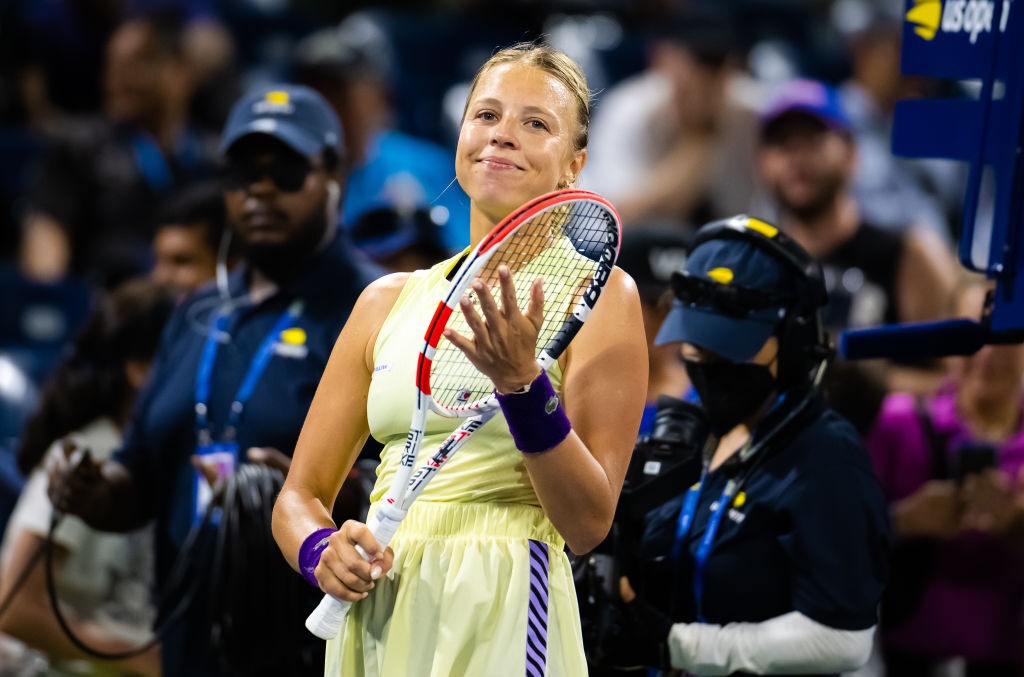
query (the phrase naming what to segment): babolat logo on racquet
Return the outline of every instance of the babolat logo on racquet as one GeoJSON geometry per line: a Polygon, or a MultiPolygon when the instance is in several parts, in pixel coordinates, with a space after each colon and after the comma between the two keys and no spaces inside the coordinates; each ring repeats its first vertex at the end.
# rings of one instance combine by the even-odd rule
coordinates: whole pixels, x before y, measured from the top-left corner
{"type": "Polygon", "coordinates": [[[439,470],[441,466],[445,463],[450,455],[450,449],[455,448],[463,438],[469,434],[467,433],[456,439],[449,437],[439,450],[418,469],[410,482],[409,487],[410,492],[414,491],[422,484],[429,481],[430,476],[439,470]]]}
{"type": "Polygon", "coordinates": [[[422,434],[421,430],[413,431],[411,430],[407,435],[404,452],[400,462],[401,466],[410,468],[414,466],[417,451],[419,447],[422,434]]]}
{"type": "Polygon", "coordinates": [[[584,296],[584,300],[592,309],[597,300],[601,290],[612,272],[617,255],[619,243],[619,237],[618,233],[608,234],[608,243],[611,247],[603,252],[601,261],[595,273],[595,279],[599,283],[587,291],[584,296]]]}
{"type": "MultiPolygon", "coordinates": [[[[498,224],[463,261],[453,276],[450,288],[428,321],[414,371],[415,406],[403,453],[385,499],[377,503],[368,525],[382,548],[387,547],[413,502],[426,490],[430,481],[499,409],[492,382],[477,370],[455,345],[441,337],[448,326],[465,336],[472,335],[459,304],[477,278],[490,287],[492,296],[500,300],[499,267],[508,267],[518,306],[526,309],[534,280],[542,279],[544,295],[544,319],[540,329],[535,353],[539,367],[546,370],[554,364],[588,319],[615,264],[620,240],[620,220],[613,207],[603,197],[587,191],[565,190],[541,196],[520,207],[498,224]],[[413,470],[430,411],[443,417],[467,419],[442,442],[414,474],[413,470]]],[[[327,640],[337,635],[350,605],[326,596],[305,624],[316,635],[327,640]]],[[[554,410],[558,398],[548,405],[554,410]]]]}

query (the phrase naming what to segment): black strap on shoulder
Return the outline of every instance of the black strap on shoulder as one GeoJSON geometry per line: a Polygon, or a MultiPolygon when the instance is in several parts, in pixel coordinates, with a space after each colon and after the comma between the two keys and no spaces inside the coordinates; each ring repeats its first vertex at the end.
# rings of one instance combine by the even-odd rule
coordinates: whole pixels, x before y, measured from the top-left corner
{"type": "Polygon", "coordinates": [[[946,439],[936,431],[931,415],[922,397],[915,397],[915,410],[930,450],[932,463],[931,468],[932,479],[950,479],[949,458],[946,439]]]}
{"type": "Polygon", "coordinates": [[[456,273],[468,257],[472,251],[467,251],[461,255],[457,261],[451,266],[445,277],[450,283],[453,280],[456,273]]]}

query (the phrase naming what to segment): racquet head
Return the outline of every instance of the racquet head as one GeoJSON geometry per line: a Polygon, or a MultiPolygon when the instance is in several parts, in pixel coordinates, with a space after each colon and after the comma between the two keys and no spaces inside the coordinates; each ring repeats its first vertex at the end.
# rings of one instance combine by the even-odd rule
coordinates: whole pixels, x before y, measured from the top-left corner
{"type": "Polygon", "coordinates": [[[584,323],[598,299],[618,255],[621,227],[617,213],[605,199],[585,190],[563,190],[538,197],[519,208],[497,225],[462,262],[444,299],[438,305],[426,332],[416,372],[416,384],[421,397],[429,398],[429,407],[444,416],[466,416],[496,405],[493,396],[494,386],[488,377],[480,373],[454,344],[441,336],[447,326],[466,336],[471,333],[459,303],[464,296],[476,305],[476,294],[469,286],[479,277],[500,305],[499,266],[508,266],[520,309],[527,308],[531,287],[535,279],[543,280],[544,318],[538,337],[536,356],[544,369],[557,360],[584,323]]]}

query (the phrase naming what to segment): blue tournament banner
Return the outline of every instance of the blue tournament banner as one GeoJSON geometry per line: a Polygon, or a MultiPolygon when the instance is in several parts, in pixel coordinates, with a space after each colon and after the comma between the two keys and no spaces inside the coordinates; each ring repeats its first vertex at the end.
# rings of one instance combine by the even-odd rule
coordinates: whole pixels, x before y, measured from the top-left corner
{"type": "Polygon", "coordinates": [[[1024,329],[1024,275],[1015,275],[1024,265],[1021,234],[1024,227],[1024,167],[1022,163],[1022,122],[1024,118],[1024,0],[906,0],[901,67],[904,74],[955,80],[974,80],[981,84],[977,99],[908,100],[897,103],[893,128],[893,152],[902,156],[956,159],[970,164],[959,250],[961,261],[966,268],[979,270],[997,279],[997,299],[991,320],[991,331],[999,332],[1024,329]],[[980,194],[981,176],[988,166],[995,179],[994,216],[988,262],[979,268],[971,258],[975,232],[974,223],[980,194]]]}
{"type": "Polygon", "coordinates": [[[962,79],[983,77],[987,74],[991,63],[990,57],[997,32],[1005,35],[1014,11],[1014,0],[907,0],[903,36],[902,71],[906,74],[962,79]]]}

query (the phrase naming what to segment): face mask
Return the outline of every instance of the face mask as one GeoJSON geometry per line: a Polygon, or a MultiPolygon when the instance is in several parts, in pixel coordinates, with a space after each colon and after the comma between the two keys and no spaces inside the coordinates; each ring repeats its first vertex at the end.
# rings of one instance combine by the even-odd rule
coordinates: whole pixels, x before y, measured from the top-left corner
{"type": "Polygon", "coordinates": [[[758,412],[778,386],[767,365],[721,361],[715,362],[700,362],[684,360],[685,367],[691,382],[709,418],[712,432],[719,437],[758,412]]]}

